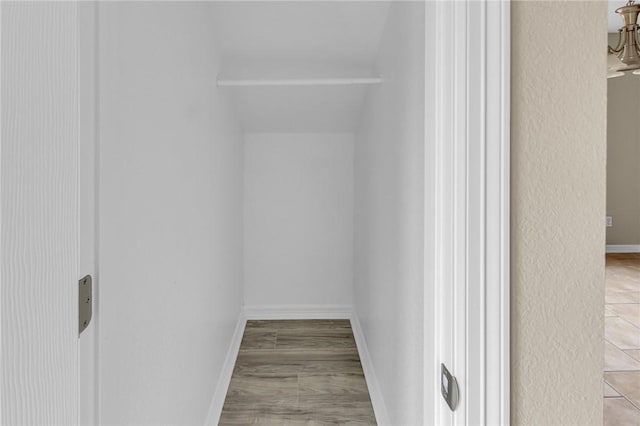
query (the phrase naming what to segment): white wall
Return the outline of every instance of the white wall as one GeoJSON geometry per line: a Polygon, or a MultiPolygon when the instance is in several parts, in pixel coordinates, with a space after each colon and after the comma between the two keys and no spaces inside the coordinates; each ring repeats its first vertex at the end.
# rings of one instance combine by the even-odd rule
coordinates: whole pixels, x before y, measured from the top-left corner
{"type": "Polygon", "coordinates": [[[249,306],[264,305],[350,305],[352,300],[353,266],[353,134],[328,134],[264,133],[245,135],[245,240],[244,244],[245,264],[245,304],[249,306]]]}
{"type": "Polygon", "coordinates": [[[385,80],[382,85],[371,88],[363,113],[361,128],[355,143],[355,304],[356,312],[361,323],[374,368],[392,424],[422,424],[422,400],[423,238],[424,160],[424,5],[420,3],[392,3],[376,66],[385,80]]]}
{"type": "Polygon", "coordinates": [[[2,93],[1,103],[0,224],[1,235],[0,260],[1,301],[0,423],[4,425],[22,425],[75,424],[78,418],[78,368],[77,288],[79,256],[78,243],[78,51],[77,4],[73,2],[2,2],[0,6],[1,24],[0,69],[2,93]]]}
{"type": "Polygon", "coordinates": [[[204,424],[242,303],[242,136],[233,117],[228,113],[226,100],[215,86],[218,63],[207,3],[120,2],[100,4],[100,86],[99,197],[100,407],[102,424],[204,424]]]}

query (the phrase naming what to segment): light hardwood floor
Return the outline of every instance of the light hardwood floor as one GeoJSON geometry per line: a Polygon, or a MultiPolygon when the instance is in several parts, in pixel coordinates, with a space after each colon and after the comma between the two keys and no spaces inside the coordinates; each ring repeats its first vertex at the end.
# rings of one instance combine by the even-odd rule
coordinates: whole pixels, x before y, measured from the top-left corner
{"type": "Polygon", "coordinates": [[[605,318],[605,361],[604,384],[604,425],[640,425],[640,254],[608,254],[606,260],[605,318]]]}
{"type": "Polygon", "coordinates": [[[274,321],[248,321],[221,416],[220,425],[247,425],[251,424],[270,425],[321,425],[330,424],[353,425],[375,425],[376,422],[349,320],[278,320],[274,321]]]}

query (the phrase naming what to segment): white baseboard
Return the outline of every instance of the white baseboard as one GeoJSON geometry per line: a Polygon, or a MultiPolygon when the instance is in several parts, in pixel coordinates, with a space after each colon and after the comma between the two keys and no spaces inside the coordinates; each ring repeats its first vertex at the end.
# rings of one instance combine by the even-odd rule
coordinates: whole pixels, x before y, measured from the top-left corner
{"type": "Polygon", "coordinates": [[[640,245],[607,245],[606,248],[606,253],[640,253],[640,245]]]}
{"type": "Polygon", "coordinates": [[[351,318],[351,324],[365,377],[376,419],[378,425],[382,426],[391,425],[388,414],[374,368],[361,326],[355,311],[354,311],[351,318]]]}
{"type": "Polygon", "coordinates": [[[217,426],[220,418],[237,357],[238,355],[246,323],[246,318],[242,310],[236,325],[223,366],[209,410],[204,426],[217,426]]]}
{"type": "Polygon", "coordinates": [[[247,319],[260,320],[293,319],[351,319],[352,305],[245,305],[244,312],[247,319]]]}

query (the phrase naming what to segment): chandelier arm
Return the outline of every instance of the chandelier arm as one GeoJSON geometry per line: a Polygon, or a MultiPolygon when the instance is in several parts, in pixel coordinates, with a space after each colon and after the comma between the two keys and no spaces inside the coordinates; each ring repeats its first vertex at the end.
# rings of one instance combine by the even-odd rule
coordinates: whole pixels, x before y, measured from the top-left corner
{"type": "Polygon", "coordinates": [[[625,44],[626,34],[626,32],[623,32],[623,28],[617,31],[619,36],[618,42],[616,47],[614,48],[609,45],[608,46],[608,52],[612,54],[621,52],[625,44]]]}

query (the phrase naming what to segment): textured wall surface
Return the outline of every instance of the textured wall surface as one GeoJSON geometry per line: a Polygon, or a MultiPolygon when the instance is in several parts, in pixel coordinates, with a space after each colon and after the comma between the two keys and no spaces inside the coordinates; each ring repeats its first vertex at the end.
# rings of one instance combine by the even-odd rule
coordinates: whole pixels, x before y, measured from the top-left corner
{"type": "Polygon", "coordinates": [[[246,305],[351,305],[353,289],[353,134],[332,134],[263,133],[245,135],[244,176],[244,273],[245,279],[244,300],[246,305]]]}
{"type": "Polygon", "coordinates": [[[77,5],[71,2],[1,2],[2,123],[1,188],[1,348],[1,424],[6,425],[76,424],[78,419],[77,294],[78,266],[78,174],[77,5]]]}
{"type": "Polygon", "coordinates": [[[603,311],[604,290],[605,196],[606,117],[606,3],[601,1],[569,2],[531,2],[512,3],[512,261],[512,334],[512,425],[602,425],[603,311]]]}
{"type": "Polygon", "coordinates": [[[204,424],[242,304],[242,135],[223,93],[214,86],[219,64],[209,13],[210,4],[203,2],[104,2],[100,4],[100,150],[99,205],[100,301],[99,350],[101,375],[100,404],[102,424],[174,424],[204,424]]]}
{"type": "MultiPolygon", "coordinates": [[[[607,122],[607,214],[613,217],[613,227],[607,228],[607,244],[618,245],[631,245],[640,244],[640,121],[638,117],[640,113],[640,86],[637,76],[627,72],[627,75],[607,80],[608,89],[607,122]]],[[[618,34],[609,34],[609,42],[612,46],[617,43],[618,34]]]]}
{"type": "Polygon", "coordinates": [[[361,127],[355,142],[355,257],[354,302],[391,424],[396,425],[422,424],[423,313],[424,217],[424,53],[425,49],[424,18],[424,5],[418,2],[398,2],[391,5],[376,64],[376,72],[386,77],[384,84],[370,88],[363,110],[361,127]]]}

